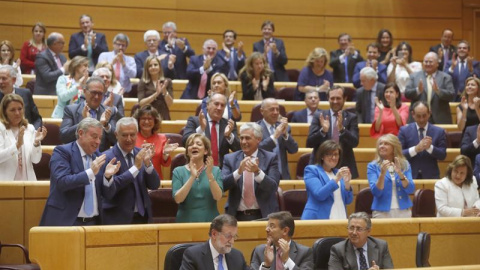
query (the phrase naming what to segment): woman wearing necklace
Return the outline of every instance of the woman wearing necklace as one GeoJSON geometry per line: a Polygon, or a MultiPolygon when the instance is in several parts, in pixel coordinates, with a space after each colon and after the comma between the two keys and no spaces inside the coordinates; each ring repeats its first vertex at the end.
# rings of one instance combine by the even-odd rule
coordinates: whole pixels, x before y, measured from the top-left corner
{"type": "Polygon", "coordinates": [[[306,60],[307,65],[301,71],[298,80],[297,87],[294,94],[294,100],[299,101],[304,101],[305,95],[308,91],[313,90],[319,93],[320,100],[327,100],[326,95],[327,91],[333,84],[333,76],[331,72],[325,69],[329,61],[327,51],[323,48],[317,47],[309,54],[306,60]]]}
{"type": "Polygon", "coordinates": [[[176,218],[176,222],[211,222],[219,213],[217,207],[217,201],[221,199],[223,194],[223,184],[219,167],[213,165],[213,158],[212,158],[210,141],[203,135],[195,133],[189,136],[186,142],[186,149],[185,154],[187,162],[185,166],[178,167],[173,171],[172,182],[172,193],[175,200],[179,205],[176,218]]]}
{"type": "Polygon", "coordinates": [[[24,43],[22,47],[20,55],[21,63],[21,69],[23,74],[34,74],[35,61],[36,55],[46,49],[45,34],[46,36],[46,28],[44,24],[38,21],[32,28],[32,38],[24,43]]]}
{"type": "Polygon", "coordinates": [[[475,77],[470,77],[466,79],[465,85],[465,89],[462,94],[461,103],[456,107],[457,117],[457,126],[459,130],[462,130],[462,138],[466,127],[479,124],[480,122],[480,90],[479,92],[480,84],[480,80],[475,77]]]}

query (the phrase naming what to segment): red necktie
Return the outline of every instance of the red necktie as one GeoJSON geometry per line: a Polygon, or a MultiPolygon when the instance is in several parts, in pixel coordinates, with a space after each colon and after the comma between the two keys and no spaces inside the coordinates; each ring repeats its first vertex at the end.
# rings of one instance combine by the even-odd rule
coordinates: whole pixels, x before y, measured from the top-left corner
{"type": "Polygon", "coordinates": [[[206,72],[204,72],[201,77],[200,85],[199,86],[197,96],[199,99],[203,99],[205,97],[207,82],[208,76],[206,72]]]}
{"type": "Polygon", "coordinates": [[[254,177],[253,172],[249,172],[245,170],[243,172],[243,197],[245,206],[249,209],[252,207],[255,201],[253,186],[254,177]]]}
{"type": "Polygon", "coordinates": [[[60,59],[58,55],[55,55],[55,58],[58,68],[61,69],[63,68],[63,66],[60,59]]]}
{"type": "Polygon", "coordinates": [[[218,166],[219,162],[218,161],[218,143],[216,125],[216,121],[211,121],[210,139],[211,143],[212,154],[214,161],[214,165],[217,166],[218,166]]]}
{"type": "Polygon", "coordinates": [[[121,69],[121,65],[120,62],[117,61],[115,65],[115,75],[117,80],[121,79],[120,78],[121,69]]]}
{"type": "Polygon", "coordinates": [[[334,114],[336,114],[335,121],[333,121],[332,132],[332,140],[339,142],[339,133],[338,126],[337,121],[338,123],[338,117],[340,117],[342,116],[337,113],[334,114]]]}
{"type": "Polygon", "coordinates": [[[277,248],[276,257],[276,265],[275,270],[284,270],[283,262],[282,261],[281,257],[282,253],[279,248],[277,248]]]}

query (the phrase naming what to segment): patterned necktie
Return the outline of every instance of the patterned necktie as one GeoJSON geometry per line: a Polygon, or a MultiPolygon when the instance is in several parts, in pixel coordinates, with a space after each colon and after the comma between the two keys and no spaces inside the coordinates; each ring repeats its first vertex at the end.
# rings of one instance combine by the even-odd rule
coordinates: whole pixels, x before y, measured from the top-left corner
{"type": "Polygon", "coordinates": [[[422,140],[424,137],[424,133],[425,129],[423,128],[419,128],[419,140],[422,140]]]}
{"type": "Polygon", "coordinates": [[[359,253],[359,261],[360,265],[359,270],[366,270],[368,269],[366,259],[363,252],[363,248],[359,248],[357,249],[359,253]]]}
{"type": "Polygon", "coordinates": [[[218,257],[218,270],[224,270],[223,263],[223,254],[219,254],[218,257]]]}
{"type": "Polygon", "coordinates": [[[211,126],[210,135],[212,154],[215,166],[218,166],[219,162],[218,147],[218,139],[216,127],[216,121],[211,121],[211,126]]]}
{"type": "Polygon", "coordinates": [[[243,194],[245,206],[249,209],[252,207],[255,201],[254,192],[253,182],[254,180],[254,174],[255,173],[244,170],[243,173],[243,194]]]}
{"type": "Polygon", "coordinates": [[[281,258],[282,253],[278,247],[276,250],[276,261],[275,270],[284,270],[284,266],[281,258]]]}
{"type": "MultiPolygon", "coordinates": [[[[142,196],[140,191],[140,187],[138,181],[138,174],[137,177],[135,177],[133,181],[135,189],[135,202],[137,207],[138,213],[142,216],[144,216],[145,212],[145,208],[144,208],[142,196]]],[[[128,168],[131,168],[133,165],[132,161],[133,157],[132,153],[128,153],[126,157],[127,164],[128,168]]]]}
{"type": "MultiPolygon", "coordinates": [[[[332,140],[339,142],[339,137],[338,122],[338,117],[339,117],[338,113],[334,113],[335,119],[333,121],[332,126],[332,140]]],[[[331,118],[333,119],[333,117],[331,118]]]]}
{"type": "MultiPolygon", "coordinates": [[[[88,186],[87,184],[85,187],[84,209],[84,210],[87,216],[92,216],[94,211],[94,210],[93,187],[92,182],[91,180],[88,186]]],[[[89,155],[85,155],[85,168],[86,170],[90,168],[90,161],[91,159],[89,155]]]]}

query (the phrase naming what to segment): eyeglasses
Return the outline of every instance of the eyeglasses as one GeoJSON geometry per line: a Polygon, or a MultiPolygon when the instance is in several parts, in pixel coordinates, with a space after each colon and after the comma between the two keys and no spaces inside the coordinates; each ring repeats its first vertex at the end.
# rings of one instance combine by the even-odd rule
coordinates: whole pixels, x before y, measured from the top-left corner
{"type": "Polygon", "coordinates": [[[330,157],[331,158],[336,157],[337,159],[340,155],[337,153],[328,153],[330,154],[325,154],[326,157],[330,157]]]}
{"type": "Polygon", "coordinates": [[[236,235],[221,233],[223,232],[219,232],[220,234],[224,236],[228,241],[229,239],[229,241],[233,239],[236,240],[238,239],[238,235],[234,234],[236,235]]]}
{"type": "Polygon", "coordinates": [[[348,227],[347,226],[347,230],[350,232],[354,232],[355,230],[360,233],[367,231],[368,231],[368,228],[364,228],[352,226],[348,227]]]}
{"type": "Polygon", "coordinates": [[[127,46],[127,44],[118,43],[114,43],[115,46],[122,48],[126,48],[127,46]]]}
{"type": "Polygon", "coordinates": [[[87,91],[89,90],[85,91],[91,94],[90,95],[94,96],[98,96],[99,97],[103,96],[103,92],[91,91],[87,91]]]}

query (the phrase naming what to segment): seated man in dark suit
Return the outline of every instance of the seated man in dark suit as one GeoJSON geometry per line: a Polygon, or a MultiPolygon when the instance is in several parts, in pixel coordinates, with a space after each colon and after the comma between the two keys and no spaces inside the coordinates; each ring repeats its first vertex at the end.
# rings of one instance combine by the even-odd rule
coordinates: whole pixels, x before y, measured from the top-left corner
{"type": "MultiPolygon", "coordinates": [[[[123,96],[120,95],[112,92],[108,91],[108,87],[110,86],[111,80],[112,75],[109,69],[105,67],[104,67],[96,69],[93,73],[92,76],[102,78],[104,82],[105,86],[103,99],[102,100],[102,104],[106,107],[115,107],[118,111],[119,115],[119,119],[125,116],[124,109],[124,105],[123,96]]],[[[85,96],[81,96],[81,99],[85,100],[85,96]]]]}
{"type": "Polygon", "coordinates": [[[279,269],[276,265],[277,262],[281,261],[283,265],[280,269],[313,270],[313,254],[311,248],[300,244],[293,240],[292,239],[295,227],[295,222],[290,212],[283,211],[269,214],[266,230],[267,236],[267,243],[259,245],[254,249],[251,265],[252,269],[256,270],[279,269]]]}
{"type": "Polygon", "coordinates": [[[196,133],[203,134],[211,141],[212,147],[212,158],[213,156],[215,166],[222,167],[224,156],[229,153],[229,150],[236,151],[240,149],[240,143],[238,138],[236,124],[232,119],[226,120],[223,115],[227,102],[226,98],[223,94],[215,93],[207,98],[207,114],[200,112],[199,116],[192,116],[188,118],[182,138],[183,144],[185,145],[188,138],[191,134],[196,133]]]}
{"type": "Polygon", "coordinates": [[[226,74],[229,81],[238,81],[238,74],[245,64],[245,60],[246,56],[243,50],[243,42],[239,41],[235,49],[235,43],[237,36],[236,32],[232,30],[226,30],[223,34],[223,38],[222,49],[218,53],[220,56],[226,59],[229,59],[229,69],[228,74],[226,74]]]}
{"type": "Polygon", "coordinates": [[[309,129],[309,133],[307,139],[307,147],[313,148],[310,164],[315,164],[314,156],[318,148],[324,141],[332,139],[339,143],[343,148],[340,167],[347,166],[349,167],[353,178],[358,178],[358,173],[353,148],[357,147],[359,142],[359,132],[356,114],[342,110],[345,102],[344,94],[345,92],[344,88],[340,86],[334,86],[326,93],[329,100],[330,108],[329,110],[325,110],[315,114],[309,129]]]}
{"type": "Polygon", "coordinates": [[[291,130],[288,125],[288,121],[286,117],[282,117],[281,120],[278,120],[280,114],[278,102],[272,98],[267,98],[262,101],[261,106],[261,111],[263,119],[257,122],[262,128],[263,139],[258,147],[274,153],[278,155],[279,161],[279,170],[281,175],[281,179],[287,180],[292,178],[289,171],[288,164],[287,153],[293,154],[298,152],[298,144],[290,134],[291,130]]]}
{"type": "Polygon", "coordinates": [[[279,207],[276,193],[280,179],[279,164],[277,154],[258,148],[263,136],[261,126],[255,123],[244,123],[240,129],[241,150],[224,156],[224,162],[222,170],[222,175],[224,191],[229,191],[228,201],[226,207],[226,212],[241,221],[253,220],[267,217],[270,213],[279,211],[279,207]]]}
{"type": "Polygon", "coordinates": [[[357,101],[355,107],[359,123],[372,123],[374,119],[374,114],[376,105],[375,102],[375,97],[381,97],[386,85],[377,81],[378,77],[377,72],[373,68],[369,67],[364,67],[360,72],[360,82],[362,86],[356,90],[356,95],[357,101]]]}
{"type": "Polygon", "coordinates": [[[24,111],[25,119],[37,129],[42,126],[42,118],[39,113],[36,105],[33,100],[31,92],[27,89],[19,88],[15,88],[14,86],[16,79],[17,71],[12,66],[8,65],[0,66],[0,102],[6,94],[14,93],[21,96],[24,102],[24,111]]]}
{"type": "Polygon", "coordinates": [[[364,61],[358,62],[355,66],[353,78],[353,83],[356,88],[358,88],[361,86],[360,75],[360,71],[365,67],[371,67],[377,72],[378,76],[378,81],[385,84],[387,81],[387,66],[383,64],[378,62],[378,57],[380,56],[379,52],[380,48],[377,43],[371,43],[367,45],[367,59],[364,61]]]}
{"type": "Polygon", "coordinates": [[[251,268],[247,266],[243,254],[238,250],[233,247],[234,242],[237,238],[237,220],[229,214],[223,214],[214,218],[210,226],[209,234],[210,239],[205,243],[195,245],[185,250],[180,270],[218,270],[222,269],[235,270],[250,270],[251,268]]]}
{"type": "Polygon", "coordinates": [[[166,53],[175,55],[175,79],[187,79],[187,59],[195,55],[195,52],[191,46],[186,38],[179,38],[177,35],[177,28],[175,22],[166,22],[162,27],[163,37],[158,48],[161,54],[166,53]]]}
{"type": "Polygon", "coordinates": [[[338,38],[339,49],[330,52],[330,61],[329,65],[333,70],[333,77],[335,83],[348,83],[353,81],[354,70],[356,63],[363,61],[363,59],[358,50],[356,50],[352,42],[350,35],[346,33],[341,33],[338,38]]]}
{"type": "Polygon", "coordinates": [[[444,29],[442,32],[441,43],[434,46],[430,47],[430,52],[434,52],[438,55],[439,59],[439,67],[438,69],[442,71],[446,71],[445,66],[450,59],[452,59],[453,56],[456,51],[456,48],[452,43],[454,35],[453,31],[450,29],[444,29]]]}
{"type": "Polygon", "coordinates": [[[288,60],[285,47],[283,40],[278,38],[274,38],[273,35],[275,28],[274,23],[268,20],[263,22],[261,27],[263,39],[253,44],[253,52],[259,52],[264,54],[270,68],[274,74],[274,81],[283,81],[288,82],[289,78],[285,66],[287,64],[288,60]]]}
{"type": "Polygon", "coordinates": [[[217,54],[217,43],[212,39],[207,39],[203,45],[203,54],[194,56],[191,58],[187,68],[187,77],[189,81],[185,89],[182,94],[181,99],[202,99],[206,97],[207,91],[211,88],[210,83],[212,75],[218,72],[227,75],[229,70],[229,60],[217,54]]]}
{"type": "Polygon", "coordinates": [[[98,32],[94,32],[92,28],[94,27],[93,19],[88,14],[84,14],[80,16],[79,23],[81,31],[72,35],[69,42],[69,58],[72,59],[76,56],[86,56],[89,60],[89,69],[90,73],[94,71],[96,64],[97,64],[99,55],[103,52],[108,52],[108,47],[107,42],[104,34],[98,32]]]}
{"type": "Polygon", "coordinates": [[[100,145],[100,151],[105,151],[117,142],[114,134],[115,130],[116,121],[120,119],[120,115],[115,107],[107,108],[101,103],[104,95],[105,87],[103,80],[97,77],[91,77],[86,84],[86,89],[84,92],[85,100],[80,103],[69,105],[65,107],[63,119],[60,128],[60,138],[63,143],[68,143],[75,140],[75,133],[78,124],[83,118],[91,117],[99,120],[103,127],[103,134],[100,145]]]}
{"type": "Polygon", "coordinates": [[[291,120],[292,123],[311,123],[315,113],[319,112],[318,105],[320,101],[319,94],[317,91],[313,90],[309,90],[305,95],[305,102],[306,108],[301,110],[295,111],[291,120]]]}
{"type": "Polygon", "coordinates": [[[56,84],[59,77],[65,73],[65,64],[67,59],[62,53],[65,43],[63,35],[59,33],[53,32],[47,37],[47,49],[36,56],[35,63],[35,73],[36,75],[34,93],[36,95],[56,95],[56,84]]]}
{"type": "Polygon", "coordinates": [[[136,75],[137,78],[141,79],[144,71],[144,65],[147,58],[151,55],[156,55],[160,61],[163,72],[166,78],[175,79],[175,65],[176,58],[175,54],[168,54],[164,52],[161,52],[158,48],[160,40],[160,34],[155,30],[147,30],[144,35],[144,40],[147,50],[137,53],[134,58],[135,59],[136,69],[137,70],[136,75]]]}
{"type": "Polygon", "coordinates": [[[446,150],[447,146],[446,141],[446,134],[444,129],[428,123],[430,112],[426,103],[422,101],[419,101],[412,105],[412,115],[415,122],[409,124],[401,127],[399,132],[398,137],[402,145],[403,154],[408,160],[411,165],[413,179],[440,179],[440,171],[438,165],[438,160],[444,160],[446,157],[446,150]]]}
{"type": "MultiPolygon", "coordinates": [[[[100,155],[98,148],[102,134],[102,125],[98,120],[91,118],[84,118],[76,127],[76,141],[55,147],[50,162],[51,175],[50,186],[50,191],[40,223],[40,226],[73,226],[100,225],[102,216],[102,186],[108,189],[112,184],[105,180],[99,172],[106,160],[106,155],[100,155]]],[[[112,162],[106,164],[105,174],[114,174],[118,171],[119,167],[112,162]]]]}
{"type": "Polygon", "coordinates": [[[105,152],[107,163],[114,159],[120,167],[117,173],[113,174],[103,173],[101,174],[107,181],[112,182],[112,187],[108,188],[104,187],[104,192],[105,196],[103,204],[103,209],[104,213],[103,224],[109,225],[122,224],[143,224],[152,222],[152,213],[151,202],[148,193],[148,189],[153,190],[158,189],[160,185],[160,180],[158,175],[152,164],[151,159],[154,153],[154,149],[149,145],[141,149],[135,146],[138,129],[138,123],[133,117],[125,117],[117,121],[115,134],[117,139],[117,144],[105,152]]]}
{"type": "Polygon", "coordinates": [[[371,225],[371,220],[367,213],[363,212],[358,212],[350,215],[348,219],[348,239],[340,242],[332,246],[330,253],[330,257],[328,265],[328,270],[335,270],[366,269],[372,270],[383,269],[393,269],[393,264],[391,256],[389,252],[388,245],[386,241],[376,238],[370,237],[371,225]]]}
{"type": "Polygon", "coordinates": [[[463,136],[462,139],[460,150],[462,155],[465,155],[469,157],[472,163],[474,163],[477,155],[480,154],[480,125],[474,125],[466,128],[463,136]]]}

